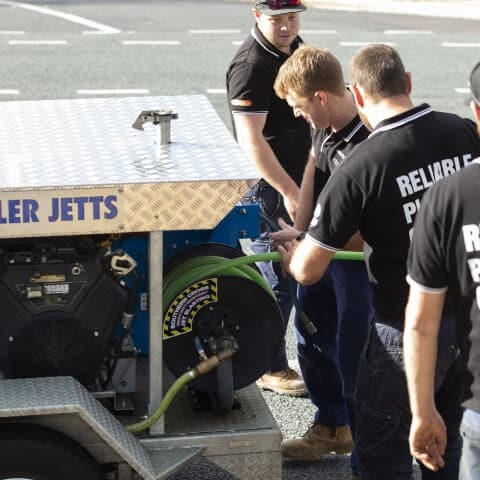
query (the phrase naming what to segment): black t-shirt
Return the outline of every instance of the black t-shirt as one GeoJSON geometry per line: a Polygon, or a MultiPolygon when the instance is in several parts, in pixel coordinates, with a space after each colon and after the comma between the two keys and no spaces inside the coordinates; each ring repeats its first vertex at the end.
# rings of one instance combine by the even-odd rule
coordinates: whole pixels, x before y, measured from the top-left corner
{"type": "Polygon", "coordinates": [[[447,290],[447,302],[455,306],[460,345],[465,349],[469,350],[469,342],[462,341],[469,335],[471,345],[468,366],[473,378],[472,390],[473,396],[464,405],[480,413],[480,185],[480,159],[477,160],[467,168],[432,187],[424,197],[415,225],[408,261],[408,283],[414,283],[427,292],[441,292],[447,290]]]}
{"type": "Polygon", "coordinates": [[[364,249],[370,282],[372,286],[375,311],[386,323],[403,330],[403,315],[408,293],[408,286],[406,282],[406,264],[410,239],[410,232],[424,192],[435,182],[467,165],[480,154],[480,142],[473,122],[448,113],[434,112],[428,105],[424,104],[381,122],[364,142],[358,145],[342,164],[336,168],[318,200],[308,234],[311,239],[324,248],[334,251],[341,249],[358,229],[366,242],[364,249]]]}
{"type": "MultiPolygon", "coordinates": [[[[255,25],[250,34],[237,51],[228,69],[226,77],[228,102],[231,114],[235,112],[252,115],[259,114],[266,114],[267,116],[263,134],[283,167],[299,186],[300,185],[311,144],[311,137],[308,123],[301,117],[295,117],[292,109],[285,100],[279,98],[274,92],[273,85],[280,68],[288,57],[269,42],[255,25]]],[[[302,40],[298,36],[292,45],[292,51],[297,49],[302,40]]],[[[232,114],[232,124],[234,129],[234,123],[232,114]]]]}
{"type": "Polygon", "coordinates": [[[312,130],[312,137],[313,149],[315,157],[315,163],[314,198],[316,199],[327,182],[335,168],[341,163],[357,144],[368,138],[369,132],[363,124],[357,114],[344,128],[334,133],[330,128],[312,130]]]}

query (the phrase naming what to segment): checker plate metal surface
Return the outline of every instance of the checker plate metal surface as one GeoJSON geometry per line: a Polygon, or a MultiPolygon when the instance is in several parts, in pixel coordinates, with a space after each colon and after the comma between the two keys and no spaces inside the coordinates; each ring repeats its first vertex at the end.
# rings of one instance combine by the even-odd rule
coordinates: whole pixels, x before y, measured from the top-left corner
{"type": "Polygon", "coordinates": [[[180,96],[2,102],[0,113],[0,158],[3,166],[0,181],[0,237],[59,235],[213,228],[233,207],[260,175],[239,147],[206,97],[200,95],[180,96]],[[179,116],[171,121],[171,144],[157,146],[157,127],[147,122],[142,132],[133,128],[132,124],[143,110],[171,110],[179,116]]]}
{"type": "Polygon", "coordinates": [[[261,393],[256,385],[254,384],[235,391],[235,395],[242,407],[238,409],[234,409],[226,415],[218,416],[213,411],[197,412],[192,409],[190,396],[185,391],[177,395],[175,403],[171,405],[165,416],[165,432],[170,435],[181,434],[186,432],[191,434],[227,432],[243,432],[263,430],[278,431],[278,426],[261,393]]]}
{"type": "Polygon", "coordinates": [[[147,452],[136,438],[126,430],[118,420],[104,407],[97,401],[92,396],[81,384],[71,377],[48,377],[46,378],[24,379],[9,379],[0,381],[0,418],[4,418],[49,415],[71,413],[77,414],[117,453],[136,471],[147,480],[155,480],[158,476],[147,452]]]}

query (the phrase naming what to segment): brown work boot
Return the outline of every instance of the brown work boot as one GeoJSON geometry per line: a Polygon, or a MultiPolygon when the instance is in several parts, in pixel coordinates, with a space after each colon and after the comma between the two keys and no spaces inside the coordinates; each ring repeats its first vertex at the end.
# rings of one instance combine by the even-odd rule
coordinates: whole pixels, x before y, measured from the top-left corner
{"type": "Polygon", "coordinates": [[[289,440],[283,441],[281,447],[281,454],[284,459],[296,460],[313,461],[319,460],[330,452],[334,452],[338,454],[351,452],[353,446],[353,442],[349,426],[332,427],[313,423],[302,437],[289,440]]]}
{"type": "Polygon", "coordinates": [[[305,384],[301,376],[294,370],[288,367],[286,369],[275,372],[266,373],[261,377],[256,382],[259,387],[265,390],[269,390],[281,394],[296,396],[302,396],[307,394],[305,384]]]}

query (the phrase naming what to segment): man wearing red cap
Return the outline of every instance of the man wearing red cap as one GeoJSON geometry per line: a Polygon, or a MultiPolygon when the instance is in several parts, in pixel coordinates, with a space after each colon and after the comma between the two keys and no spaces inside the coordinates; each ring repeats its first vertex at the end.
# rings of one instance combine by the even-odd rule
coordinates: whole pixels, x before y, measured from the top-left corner
{"type": "MultiPolygon", "coordinates": [[[[246,202],[259,202],[263,219],[261,236],[252,242],[252,249],[256,254],[270,251],[269,229],[276,229],[278,217],[294,219],[298,202],[299,188],[311,143],[309,127],[303,118],[296,118],[286,101],[279,98],[272,89],[279,67],[302,42],[298,34],[300,26],[300,13],[306,9],[299,0],[257,0],[253,9],[255,24],[250,34],[239,48],[229,66],[226,79],[228,100],[235,138],[258,169],[263,179],[247,196],[246,202]]],[[[289,395],[304,395],[306,391],[304,381],[288,364],[284,341],[280,350],[269,371],[259,379],[258,383],[261,388],[289,395]]],[[[285,328],[293,306],[288,281],[282,274],[279,263],[262,262],[257,265],[274,292],[282,313],[285,328]]]]}
{"type": "MultiPolygon", "coordinates": [[[[303,42],[298,35],[300,24],[300,13],[306,9],[299,0],[256,0],[253,12],[256,23],[250,34],[234,56],[227,73],[228,98],[236,139],[261,173],[262,179],[250,195],[259,202],[264,221],[271,229],[276,230],[279,218],[296,220],[301,181],[311,145],[310,125],[292,110],[285,99],[280,98],[274,90],[274,83],[280,68],[303,42]]],[[[323,317],[331,317],[321,331],[329,334],[324,340],[321,353],[312,348],[299,351],[299,361],[306,383],[288,366],[284,344],[270,371],[262,376],[257,383],[261,388],[285,394],[298,395],[306,392],[305,385],[317,409],[314,426],[301,438],[286,442],[282,446],[282,455],[286,458],[302,460],[318,460],[330,451],[349,452],[352,447],[352,439],[349,427],[336,355],[336,336],[330,327],[337,319],[336,303],[330,289],[324,288],[325,293],[316,296],[315,303],[321,305],[323,317]]],[[[259,266],[275,293],[283,314],[285,325],[289,318],[292,302],[287,281],[282,274],[279,264],[262,262],[259,266]]],[[[267,227],[258,239],[252,243],[252,249],[257,253],[269,251],[271,246],[267,227]]],[[[305,296],[299,300],[301,308],[307,308],[305,296]]]]}

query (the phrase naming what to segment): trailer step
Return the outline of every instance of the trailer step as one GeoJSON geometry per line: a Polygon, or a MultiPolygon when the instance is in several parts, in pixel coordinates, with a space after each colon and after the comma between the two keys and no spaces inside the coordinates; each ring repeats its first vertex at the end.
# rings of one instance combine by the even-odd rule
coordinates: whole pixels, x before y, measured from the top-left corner
{"type": "Polygon", "coordinates": [[[160,450],[152,448],[148,451],[137,438],[127,431],[121,423],[77,381],[71,377],[47,377],[43,378],[0,380],[0,419],[11,421],[24,421],[50,427],[72,438],[89,451],[101,463],[125,462],[145,480],[158,480],[169,475],[186,462],[203,451],[203,447],[167,449],[160,450]],[[82,438],[77,438],[80,431],[82,438]]]}
{"type": "Polygon", "coordinates": [[[152,464],[156,480],[161,480],[169,477],[182,467],[193,459],[202,454],[206,447],[183,447],[181,448],[157,449],[147,450],[152,464]]]}

